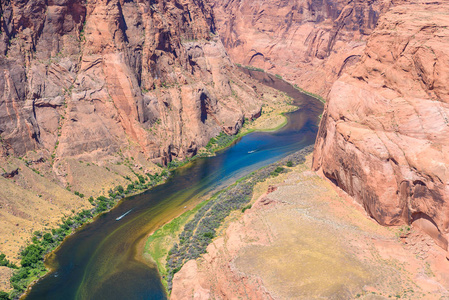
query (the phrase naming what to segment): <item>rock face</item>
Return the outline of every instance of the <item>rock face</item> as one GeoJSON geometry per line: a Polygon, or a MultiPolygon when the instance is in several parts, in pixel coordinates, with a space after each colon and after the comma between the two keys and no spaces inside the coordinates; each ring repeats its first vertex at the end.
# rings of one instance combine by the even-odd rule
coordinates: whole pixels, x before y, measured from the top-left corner
{"type": "Polygon", "coordinates": [[[98,160],[121,150],[125,152],[130,149],[158,162],[165,163],[175,158],[183,158],[191,156],[212,137],[223,130],[234,134],[240,127],[245,117],[250,119],[260,111],[260,105],[254,92],[231,73],[235,71],[219,39],[214,36],[215,26],[210,7],[201,1],[185,0],[181,1],[69,0],[52,1],[34,0],[1,1],[0,80],[0,136],[2,156],[11,154],[22,156],[32,150],[46,150],[47,158],[52,154],[55,159],[88,155],[98,160]]]}
{"type": "Polygon", "coordinates": [[[265,0],[258,1],[244,0],[208,0],[213,6],[218,30],[222,38],[223,43],[234,61],[241,64],[261,68],[281,75],[286,79],[297,84],[306,90],[325,96],[335,80],[341,75],[344,70],[359,60],[365,46],[367,38],[375,27],[380,14],[388,8],[391,1],[387,0],[364,1],[358,0],[354,1],[328,0],[323,1],[307,0],[294,0],[290,1],[280,0],[271,1],[265,0]]]}
{"type": "Polygon", "coordinates": [[[255,83],[242,73],[232,64],[221,42],[215,34],[215,25],[210,6],[201,0],[0,0],[0,176],[0,236],[9,243],[0,244],[0,251],[13,260],[33,231],[59,224],[61,216],[93,207],[86,199],[106,194],[119,185],[126,186],[139,179],[137,175],[161,173],[155,163],[165,164],[171,160],[191,157],[214,136],[223,131],[232,134],[237,132],[246,118],[250,119],[260,115],[262,95],[254,90],[255,83]]]}
{"type": "Polygon", "coordinates": [[[414,224],[429,233],[445,250],[448,246],[449,220],[449,155],[449,88],[449,4],[444,1],[405,1],[395,5],[382,17],[368,42],[367,47],[358,65],[344,75],[332,86],[317,140],[314,159],[314,168],[319,169],[329,178],[363,205],[367,212],[382,225],[414,224]]]}

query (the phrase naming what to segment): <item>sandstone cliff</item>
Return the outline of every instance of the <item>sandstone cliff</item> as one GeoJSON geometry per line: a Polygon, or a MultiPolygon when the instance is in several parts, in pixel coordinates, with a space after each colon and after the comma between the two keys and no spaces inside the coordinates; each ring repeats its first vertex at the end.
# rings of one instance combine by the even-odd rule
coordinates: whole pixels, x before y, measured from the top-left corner
{"type": "Polygon", "coordinates": [[[251,90],[237,87],[230,80],[233,67],[220,42],[213,34],[214,26],[209,7],[200,1],[84,1],[78,0],[48,1],[2,1],[2,28],[0,66],[3,75],[0,82],[0,127],[3,154],[25,155],[29,150],[44,149],[56,155],[56,160],[86,153],[104,156],[130,146],[152,158],[159,158],[164,162],[174,157],[181,158],[192,155],[213,136],[223,129],[231,134],[237,131],[245,117],[253,117],[260,109],[251,90]],[[245,101],[236,100],[235,93],[245,101]]]}
{"type": "Polygon", "coordinates": [[[232,1],[224,0],[207,0],[212,4],[217,24],[223,43],[233,60],[237,63],[258,67],[283,76],[288,81],[296,83],[301,87],[311,92],[325,96],[333,83],[342,73],[345,69],[357,62],[363,52],[367,38],[375,27],[380,14],[388,8],[391,1],[387,0],[361,1],[345,1],[335,0],[331,1],[299,0],[287,1],[283,0],[267,1],[236,0],[232,1]]]}
{"type": "Polygon", "coordinates": [[[196,0],[127,1],[123,0],[1,0],[0,6],[0,175],[0,232],[3,240],[0,249],[13,259],[30,235],[30,231],[53,225],[65,214],[70,214],[72,210],[91,207],[86,198],[106,194],[109,188],[120,184],[125,186],[129,183],[125,178],[136,180],[136,174],[160,172],[154,163],[164,164],[174,159],[181,159],[192,156],[214,136],[223,131],[233,135],[237,132],[246,118],[250,119],[259,115],[261,107],[260,96],[252,88],[258,84],[248,79],[233,66],[221,42],[215,34],[214,20],[209,4],[196,0]],[[74,191],[87,195],[82,199],[74,195],[74,191]]]}
{"type": "Polygon", "coordinates": [[[314,166],[363,205],[367,212],[382,225],[414,224],[429,233],[445,250],[448,246],[449,220],[449,173],[448,169],[449,105],[449,4],[444,1],[407,1],[392,7],[380,20],[369,40],[365,51],[358,65],[338,80],[331,89],[316,144],[314,166]]]}

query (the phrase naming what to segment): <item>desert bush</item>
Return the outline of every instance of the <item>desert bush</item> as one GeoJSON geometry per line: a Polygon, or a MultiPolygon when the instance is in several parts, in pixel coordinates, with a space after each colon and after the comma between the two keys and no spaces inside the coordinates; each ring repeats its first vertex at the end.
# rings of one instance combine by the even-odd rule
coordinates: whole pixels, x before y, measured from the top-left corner
{"type": "Polygon", "coordinates": [[[6,255],[1,253],[0,254],[0,266],[5,266],[7,267],[16,269],[17,267],[16,265],[12,263],[7,259],[6,260],[6,255]]]}

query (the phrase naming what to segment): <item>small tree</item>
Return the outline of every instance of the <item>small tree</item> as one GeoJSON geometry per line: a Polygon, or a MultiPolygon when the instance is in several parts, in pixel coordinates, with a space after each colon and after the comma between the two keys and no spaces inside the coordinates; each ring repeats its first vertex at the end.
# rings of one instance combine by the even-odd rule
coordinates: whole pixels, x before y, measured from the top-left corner
{"type": "Polygon", "coordinates": [[[121,195],[124,191],[124,190],[123,186],[119,185],[117,188],[117,190],[121,195]]]}
{"type": "Polygon", "coordinates": [[[9,294],[3,291],[0,291],[0,300],[10,300],[9,295],[9,294]]]}

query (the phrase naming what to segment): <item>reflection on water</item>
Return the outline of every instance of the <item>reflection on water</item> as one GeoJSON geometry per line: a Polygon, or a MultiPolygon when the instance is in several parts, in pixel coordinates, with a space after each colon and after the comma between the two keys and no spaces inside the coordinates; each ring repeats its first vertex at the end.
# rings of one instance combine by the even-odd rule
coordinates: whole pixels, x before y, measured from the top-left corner
{"type": "Polygon", "coordinates": [[[166,297],[157,269],[149,262],[144,263],[141,257],[141,244],[148,234],[184,211],[184,206],[191,208],[206,195],[261,167],[269,164],[304,147],[314,143],[317,131],[318,118],[324,107],[318,100],[301,93],[283,81],[261,72],[244,70],[251,76],[270,86],[287,93],[294,99],[294,104],[301,108],[297,111],[286,115],[289,121],[283,129],[274,133],[262,132],[250,134],[242,138],[233,146],[218,153],[215,157],[199,159],[184,167],[179,169],[163,184],[141,194],[125,200],[116,208],[85,227],[65,241],[48,263],[55,267],[55,271],[38,282],[32,289],[26,299],[165,299],[166,297]]]}

